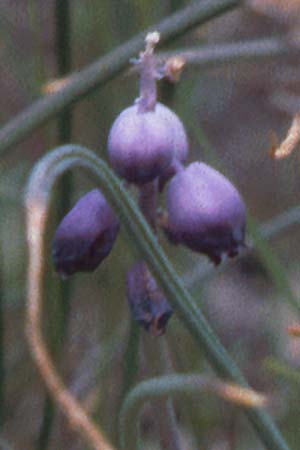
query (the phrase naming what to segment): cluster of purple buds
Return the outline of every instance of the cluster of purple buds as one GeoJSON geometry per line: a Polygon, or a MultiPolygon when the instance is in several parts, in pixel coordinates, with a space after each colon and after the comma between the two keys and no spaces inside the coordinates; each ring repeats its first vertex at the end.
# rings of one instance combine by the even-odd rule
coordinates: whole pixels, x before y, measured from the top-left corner
{"type": "MultiPolygon", "coordinates": [[[[216,264],[220,264],[223,254],[234,258],[244,244],[246,213],[244,202],[233,184],[219,172],[205,164],[196,162],[184,167],[188,154],[188,141],[183,124],[174,112],[156,100],[156,79],[162,75],[157,68],[153,52],[158,39],[158,33],[150,33],[146,39],[146,48],[137,62],[140,73],[140,96],[133,105],[125,109],[116,119],[111,128],[108,139],[108,150],[110,163],[117,174],[128,182],[135,184],[140,194],[140,206],[148,221],[156,232],[156,226],[160,224],[171,243],[184,245],[194,251],[205,254],[216,264]],[[158,190],[162,193],[168,181],[165,221],[158,221],[155,213],[158,190]],[[148,199],[144,192],[152,193],[148,199]]],[[[78,271],[93,271],[111,251],[118,233],[119,223],[107,202],[99,190],[95,189],[84,196],[66,216],[57,229],[53,242],[53,259],[57,271],[64,275],[70,275],[78,271]]],[[[133,318],[153,335],[159,335],[163,333],[172,310],[144,262],[137,262],[129,272],[127,278],[127,297],[133,318]]]]}

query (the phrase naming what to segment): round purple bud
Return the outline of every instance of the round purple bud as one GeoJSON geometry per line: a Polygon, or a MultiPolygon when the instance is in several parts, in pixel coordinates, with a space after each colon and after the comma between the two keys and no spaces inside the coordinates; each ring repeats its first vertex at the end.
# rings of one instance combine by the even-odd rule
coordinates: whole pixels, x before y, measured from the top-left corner
{"type": "Polygon", "coordinates": [[[138,184],[143,184],[151,181],[157,177],[168,167],[176,153],[180,154],[183,158],[187,153],[187,142],[183,126],[175,113],[165,106],[159,103],[156,104],[153,110],[141,111],[138,103],[125,109],[117,118],[111,128],[108,140],[108,147],[110,162],[115,171],[122,177],[128,181],[138,184]]]}
{"type": "Polygon", "coordinates": [[[76,272],[82,271],[83,272],[95,270],[100,263],[110,252],[116,239],[119,229],[119,223],[114,213],[103,195],[98,189],[94,189],[81,198],[63,219],[57,229],[52,244],[52,255],[56,271],[62,275],[71,275],[76,272]]]}
{"type": "Polygon", "coordinates": [[[215,264],[219,264],[223,253],[230,257],[237,256],[240,247],[244,245],[246,217],[246,210],[244,202],[236,189],[228,179],[211,167],[203,163],[195,162],[182,171],[175,175],[170,183],[167,194],[168,223],[165,229],[167,235],[172,242],[184,244],[195,251],[207,254],[215,264]]]}

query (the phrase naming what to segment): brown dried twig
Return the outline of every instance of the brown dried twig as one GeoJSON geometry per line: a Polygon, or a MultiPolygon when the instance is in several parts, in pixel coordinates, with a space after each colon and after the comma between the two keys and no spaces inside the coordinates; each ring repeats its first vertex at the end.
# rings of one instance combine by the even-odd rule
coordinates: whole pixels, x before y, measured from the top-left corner
{"type": "Polygon", "coordinates": [[[289,336],[294,337],[300,337],[300,324],[294,324],[289,326],[287,331],[289,336]]]}
{"type": "Polygon", "coordinates": [[[27,202],[27,236],[29,248],[29,261],[28,296],[26,326],[27,336],[31,352],[43,380],[53,400],[65,415],[70,425],[75,431],[80,432],[94,449],[99,450],[114,450],[97,426],[94,424],[78,401],[72,395],[65,386],[54,365],[45,344],[41,328],[42,304],[42,292],[45,269],[44,250],[45,245],[44,238],[46,223],[47,212],[45,206],[39,200],[32,200],[27,202]]]}
{"type": "Polygon", "coordinates": [[[288,131],[286,137],[279,145],[273,144],[270,150],[270,154],[273,159],[282,159],[290,155],[296,147],[300,142],[300,114],[296,114],[288,131]]]}

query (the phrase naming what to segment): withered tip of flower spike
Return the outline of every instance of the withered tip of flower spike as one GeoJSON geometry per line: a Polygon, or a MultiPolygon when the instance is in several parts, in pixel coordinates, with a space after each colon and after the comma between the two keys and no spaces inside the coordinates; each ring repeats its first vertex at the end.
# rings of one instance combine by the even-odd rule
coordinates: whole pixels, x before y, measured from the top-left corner
{"type": "Polygon", "coordinates": [[[179,81],[183,70],[186,64],[186,60],[184,57],[180,56],[175,56],[168,59],[165,64],[164,71],[164,75],[170,82],[175,83],[179,81]]]}
{"type": "Polygon", "coordinates": [[[87,272],[95,270],[104,258],[108,256],[115,242],[119,229],[119,223],[114,213],[107,202],[105,198],[97,188],[88,193],[78,201],[71,211],[64,217],[57,229],[53,239],[52,248],[52,255],[56,271],[64,277],[71,275],[77,272],[87,272]]]}
{"type": "Polygon", "coordinates": [[[139,261],[130,270],[127,275],[127,298],[133,319],[137,322],[154,337],[160,336],[165,333],[168,321],[172,314],[172,309],[163,294],[159,289],[154,279],[150,273],[145,262],[139,261]]]}

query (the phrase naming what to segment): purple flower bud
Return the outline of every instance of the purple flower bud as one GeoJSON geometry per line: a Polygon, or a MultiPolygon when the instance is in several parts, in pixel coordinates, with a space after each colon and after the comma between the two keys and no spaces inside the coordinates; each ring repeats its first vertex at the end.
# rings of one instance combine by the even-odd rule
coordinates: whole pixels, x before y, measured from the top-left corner
{"type": "Polygon", "coordinates": [[[117,173],[128,181],[139,184],[143,184],[153,180],[161,174],[165,168],[167,168],[176,154],[181,158],[186,157],[187,151],[187,140],[183,126],[177,115],[164,105],[157,103],[153,110],[141,111],[138,104],[129,107],[122,112],[117,118],[111,128],[108,140],[108,148],[110,161],[112,166],[117,173]]]}
{"type": "Polygon", "coordinates": [[[56,271],[63,275],[70,275],[79,271],[94,271],[100,263],[111,251],[119,230],[119,223],[114,213],[103,195],[98,189],[94,189],[81,198],[63,219],[57,229],[52,244],[52,255],[56,271]]]}
{"type": "Polygon", "coordinates": [[[154,279],[149,271],[145,262],[141,261],[133,266],[127,275],[127,297],[133,318],[136,321],[154,336],[161,336],[165,331],[167,323],[172,313],[172,309],[165,298],[163,294],[159,289],[154,279]]]}
{"type": "Polygon", "coordinates": [[[223,252],[231,257],[238,255],[239,247],[244,245],[244,241],[246,217],[246,209],[243,201],[235,187],[219,172],[203,163],[195,162],[182,171],[175,175],[170,183],[167,194],[168,224],[165,231],[172,242],[184,244],[195,251],[205,253],[213,260],[215,264],[220,264],[223,252]]]}

